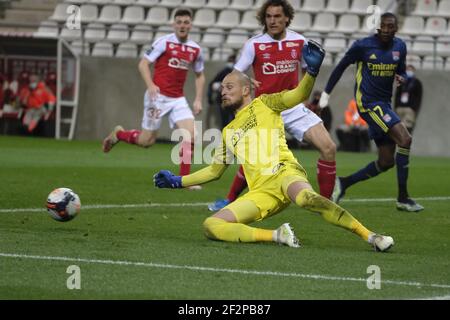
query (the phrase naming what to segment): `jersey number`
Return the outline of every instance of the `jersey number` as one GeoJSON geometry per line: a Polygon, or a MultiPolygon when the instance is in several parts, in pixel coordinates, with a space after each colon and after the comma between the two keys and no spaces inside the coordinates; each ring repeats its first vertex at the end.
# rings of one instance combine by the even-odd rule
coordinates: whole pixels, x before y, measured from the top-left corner
{"type": "Polygon", "coordinates": [[[148,112],[149,113],[149,117],[152,119],[158,119],[160,118],[161,110],[156,108],[150,108],[148,112]]]}

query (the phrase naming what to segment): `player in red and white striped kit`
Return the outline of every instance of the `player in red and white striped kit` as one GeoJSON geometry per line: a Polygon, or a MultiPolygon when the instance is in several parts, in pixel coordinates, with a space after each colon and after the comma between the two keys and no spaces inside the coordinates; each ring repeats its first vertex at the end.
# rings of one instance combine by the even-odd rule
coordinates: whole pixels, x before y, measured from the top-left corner
{"type": "Polygon", "coordinates": [[[202,99],[205,81],[204,71],[204,62],[199,45],[193,41],[188,39],[189,33],[192,26],[192,12],[187,9],[178,9],[174,16],[174,33],[159,38],[154,41],[151,49],[146,52],[139,65],[139,70],[147,88],[144,98],[144,112],[142,122],[142,130],[125,130],[120,126],[116,126],[113,131],[103,142],[103,151],[108,152],[120,141],[148,148],[156,142],[157,132],[160,127],[163,116],[168,115],[170,128],[175,126],[185,132],[180,150],[180,175],[186,175],[190,173],[191,157],[193,153],[194,133],[194,115],[198,115],[202,110],[202,99]],[[192,112],[184,95],[183,89],[188,71],[192,65],[196,77],[195,81],[196,93],[192,112]],[[153,78],[149,68],[154,63],[154,73],[153,78]]]}
{"type": "MultiPolygon", "coordinates": [[[[254,75],[255,93],[256,97],[262,94],[269,94],[295,88],[299,81],[299,64],[304,70],[307,66],[302,59],[302,50],[307,41],[302,35],[287,29],[294,16],[294,8],[285,0],[267,0],[259,10],[257,17],[264,29],[264,33],[255,36],[247,41],[237,62],[233,68],[245,73],[252,65],[254,75]]],[[[285,126],[285,130],[299,141],[305,140],[317,148],[320,153],[320,157],[317,164],[317,175],[321,195],[330,199],[335,184],[336,170],[335,156],[336,152],[336,146],[323,124],[321,119],[302,104],[281,113],[285,126]]],[[[227,198],[216,201],[207,207],[212,211],[217,211],[236,199],[239,194],[244,190],[247,185],[242,166],[235,177],[227,198]]]]}

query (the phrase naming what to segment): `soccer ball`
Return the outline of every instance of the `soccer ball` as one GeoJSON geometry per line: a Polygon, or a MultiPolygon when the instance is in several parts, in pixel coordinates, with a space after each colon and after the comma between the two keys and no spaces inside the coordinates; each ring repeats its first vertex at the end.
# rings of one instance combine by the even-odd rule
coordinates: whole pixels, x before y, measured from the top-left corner
{"type": "Polygon", "coordinates": [[[76,217],[80,210],[81,205],[79,196],[69,188],[57,188],[48,195],[46,208],[48,212],[52,218],[58,221],[64,222],[69,221],[76,217]]]}

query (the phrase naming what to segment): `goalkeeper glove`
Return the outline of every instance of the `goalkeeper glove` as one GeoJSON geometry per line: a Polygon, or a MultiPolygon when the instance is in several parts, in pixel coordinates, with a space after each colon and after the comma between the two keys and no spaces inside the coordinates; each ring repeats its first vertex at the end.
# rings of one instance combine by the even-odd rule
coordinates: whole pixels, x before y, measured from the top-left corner
{"type": "Polygon", "coordinates": [[[318,74],[324,58],[325,56],[325,51],[316,41],[309,40],[307,44],[303,47],[302,52],[303,57],[307,65],[306,71],[315,78],[318,74]]]}
{"type": "Polygon", "coordinates": [[[154,185],[159,188],[171,188],[173,189],[178,188],[182,188],[182,177],[180,176],[176,176],[171,172],[167,170],[162,170],[153,176],[154,185]]]}

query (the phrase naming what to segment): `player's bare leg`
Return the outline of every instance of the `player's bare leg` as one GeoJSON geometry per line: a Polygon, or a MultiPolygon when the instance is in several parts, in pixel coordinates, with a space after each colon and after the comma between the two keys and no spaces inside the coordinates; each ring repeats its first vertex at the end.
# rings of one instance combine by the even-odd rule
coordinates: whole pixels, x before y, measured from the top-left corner
{"type": "Polygon", "coordinates": [[[328,132],[322,123],[318,123],[318,124],[310,128],[305,132],[304,139],[315,147],[320,152],[320,157],[317,164],[317,179],[319,186],[321,195],[329,199],[331,196],[335,185],[336,173],[336,164],[335,160],[336,152],[336,146],[328,132]]]}
{"type": "MultiPolygon", "coordinates": [[[[181,121],[176,122],[176,128],[181,129],[182,135],[182,141],[180,151],[180,176],[188,175],[190,172],[191,165],[194,146],[194,139],[195,135],[194,128],[194,120],[192,119],[179,120],[181,121]]],[[[190,190],[200,190],[203,188],[200,186],[192,186],[187,188],[190,190]]]]}
{"type": "Polygon", "coordinates": [[[103,141],[103,151],[106,153],[110,151],[117,143],[121,141],[127,143],[136,145],[144,148],[148,148],[156,142],[157,135],[157,131],[141,130],[134,130],[126,131],[122,126],[118,125],[114,129],[103,141]]]}
{"type": "Polygon", "coordinates": [[[283,189],[292,202],[296,203],[299,206],[312,212],[319,213],[323,219],[330,223],[346,229],[356,234],[373,246],[378,251],[386,251],[394,245],[394,240],[389,236],[378,235],[372,232],[365,227],[346,210],[336,204],[313,191],[309,183],[301,181],[288,182],[291,177],[288,177],[283,184],[283,189]]]}

